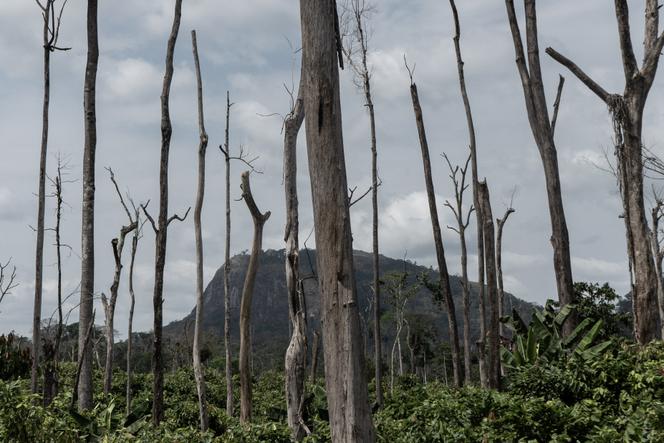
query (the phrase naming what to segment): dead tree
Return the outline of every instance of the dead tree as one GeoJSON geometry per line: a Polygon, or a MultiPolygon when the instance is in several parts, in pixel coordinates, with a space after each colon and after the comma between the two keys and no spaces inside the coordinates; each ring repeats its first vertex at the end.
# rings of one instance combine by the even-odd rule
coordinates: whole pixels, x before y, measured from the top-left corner
{"type": "Polygon", "coordinates": [[[129,224],[121,228],[118,237],[114,238],[111,242],[115,266],[113,281],[110,290],[110,298],[109,300],[103,292],[101,296],[105,314],[106,355],[104,375],[104,394],[107,395],[111,392],[114,339],[114,316],[122,270],[122,257],[126,236],[138,228],[137,220],[132,215],[127,206],[121,193],[113,172],[111,168],[107,168],[109,174],[121,204],[129,220],[129,224]]]}
{"type": "MultiPolygon", "coordinates": [[[[553,126],[550,121],[542,79],[539,54],[535,0],[525,0],[527,59],[525,54],[513,0],[506,0],[507,12],[516,55],[516,62],[523,89],[528,117],[533,135],[543,163],[552,232],[551,239],[554,254],[553,261],[559,301],[561,305],[571,304],[574,300],[574,295],[570,253],[569,238],[563,204],[553,126]]],[[[563,332],[566,336],[575,328],[577,321],[574,312],[563,325],[563,332]]]]}
{"type": "Polygon", "coordinates": [[[326,385],[331,435],[333,442],[372,442],[375,438],[369,401],[353,265],[352,243],[342,129],[338,64],[343,64],[335,0],[308,1],[300,0],[303,61],[303,94],[305,115],[310,117],[305,119],[308,160],[313,202],[318,278],[321,303],[326,385]]]}
{"type": "MultiPolygon", "coordinates": [[[[469,136],[469,145],[471,160],[471,165],[473,189],[473,203],[475,210],[477,241],[477,257],[484,257],[484,246],[482,226],[482,216],[479,201],[478,185],[479,181],[476,141],[476,137],[473,117],[465,81],[464,63],[462,57],[460,44],[461,32],[460,23],[456,6],[454,0],[450,0],[450,4],[454,18],[455,30],[454,42],[457,64],[457,68],[461,94],[464,106],[469,136]]],[[[478,259],[478,290],[480,325],[480,337],[478,349],[478,353],[480,380],[481,386],[487,387],[485,364],[485,349],[486,325],[484,272],[484,261],[478,259]]]]}
{"type": "MultiPolygon", "coordinates": [[[[85,353],[79,352],[77,365],[77,369],[75,374],[70,407],[73,410],[78,400],[80,401],[79,397],[81,377],[85,358],[85,353]]],[[[83,336],[83,346],[92,350],[90,346],[91,339],[94,328],[95,311],[93,309],[88,327],[83,336]]],[[[90,363],[92,363],[92,359],[90,358],[90,363]]],[[[92,357],[91,352],[90,357],[92,357]]]]}
{"type": "Polygon", "coordinates": [[[51,52],[68,50],[69,48],[58,47],[58,42],[61,19],[67,0],[63,1],[56,18],[56,0],[36,0],[37,4],[41,10],[43,25],[42,39],[43,43],[43,83],[44,87],[43,96],[42,126],[38,196],[37,236],[35,262],[35,287],[33,325],[32,350],[31,391],[34,395],[38,390],[39,351],[41,344],[40,336],[43,277],[43,256],[45,223],[44,219],[45,205],[46,166],[48,145],[49,125],[50,79],[50,60],[51,52]]]}
{"type": "Polygon", "coordinates": [[[447,201],[444,203],[453,213],[457,226],[448,226],[449,229],[457,233],[460,239],[461,255],[462,285],[463,314],[464,322],[463,328],[464,336],[463,342],[464,348],[464,381],[468,386],[471,382],[471,341],[470,318],[470,287],[467,269],[467,259],[466,230],[469,226],[471,214],[475,211],[474,205],[470,207],[464,215],[463,196],[469,185],[466,184],[466,178],[471,157],[469,154],[464,167],[453,166],[446,154],[442,154],[450,170],[450,178],[454,184],[455,194],[455,200],[454,205],[447,201]]]}
{"type": "Polygon", "coordinates": [[[432,176],[429,149],[417,87],[412,78],[412,71],[406,66],[409,71],[411,83],[410,88],[411,95],[422,155],[426,191],[427,193],[439,274],[439,285],[441,294],[448,316],[449,335],[452,354],[454,386],[461,386],[461,367],[458,331],[455,309],[450,286],[450,281],[446,262],[443,242],[438,215],[435,193],[432,176]]]}
{"type": "Polygon", "coordinates": [[[184,221],[189,212],[189,208],[183,217],[176,215],[168,216],[168,165],[172,128],[169,105],[170,101],[170,92],[174,69],[173,64],[174,51],[180,27],[182,0],[175,0],[175,7],[173,23],[167,46],[165,69],[161,99],[161,147],[160,170],[160,199],[158,218],[157,223],[147,210],[147,204],[141,206],[156,235],[155,246],[155,272],[153,301],[154,319],[153,332],[154,336],[152,361],[153,383],[152,421],[155,426],[159,425],[163,418],[164,413],[163,400],[163,390],[164,378],[163,371],[162,338],[163,286],[165,262],[166,258],[167,232],[169,224],[175,220],[184,221]]]}
{"type": "Polygon", "coordinates": [[[4,264],[0,263],[0,304],[5,297],[13,291],[18,285],[18,283],[15,283],[16,277],[16,267],[11,265],[11,258],[4,264]],[[10,265],[12,267],[10,270],[10,265]]]}
{"type": "Polygon", "coordinates": [[[252,406],[251,372],[250,364],[251,340],[250,332],[251,322],[251,308],[253,296],[253,291],[260,258],[262,251],[262,237],[264,224],[271,215],[270,210],[263,214],[257,207],[250,188],[249,171],[245,171],[242,175],[241,189],[243,198],[251,214],[254,226],[252,249],[246,274],[241,298],[240,317],[240,345],[239,364],[241,388],[241,402],[240,419],[245,424],[251,421],[252,406]]]}
{"type": "Polygon", "coordinates": [[[290,112],[284,122],[284,183],[286,203],[286,226],[284,240],[286,244],[285,272],[288,297],[289,315],[291,326],[291,335],[285,358],[285,388],[288,418],[288,424],[291,429],[292,438],[296,441],[302,440],[308,432],[302,416],[305,397],[305,392],[307,341],[307,315],[303,282],[299,273],[299,242],[298,235],[299,227],[297,181],[297,137],[304,119],[303,99],[301,88],[290,112]]]}
{"type": "Polygon", "coordinates": [[[202,433],[208,429],[208,414],[206,400],[206,391],[204,375],[201,360],[200,342],[204,308],[203,254],[201,219],[204,198],[205,182],[205,159],[208,142],[208,136],[205,129],[204,118],[202,80],[196,35],[196,30],[191,30],[193,56],[195,64],[197,84],[197,102],[199,126],[198,177],[196,201],[194,211],[194,219],[196,254],[196,305],[195,324],[193,344],[193,367],[197,388],[199,404],[200,425],[202,433]]]}
{"type": "Polygon", "coordinates": [[[650,244],[650,234],[645,209],[643,186],[643,152],[642,129],[643,115],[648,95],[654,81],[661,53],[664,46],[664,32],[659,34],[659,0],[645,0],[645,11],[644,60],[640,69],[634,52],[630,30],[628,4],[627,0],[614,0],[625,81],[623,94],[610,94],[571,60],[551,48],[546,49],[547,54],[567,68],[607,105],[613,120],[615,150],[618,180],[622,201],[628,241],[628,255],[632,269],[635,338],[642,345],[657,337],[657,274],[650,244]]]}
{"type": "Polygon", "coordinates": [[[664,202],[653,189],[653,193],[655,198],[655,206],[651,209],[652,223],[652,227],[650,232],[652,252],[655,260],[655,268],[657,279],[657,296],[660,322],[660,337],[664,337],[664,275],[663,271],[664,249],[662,246],[662,240],[659,236],[660,232],[660,227],[659,222],[664,214],[663,210],[664,206],[664,202]]]}
{"type": "Polygon", "coordinates": [[[489,189],[485,181],[479,183],[480,204],[482,205],[483,225],[483,232],[485,245],[485,254],[484,258],[486,274],[487,292],[490,309],[487,338],[488,342],[487,357],[487,375],[488,387],[492,389],[499,389],[500,385],[499,324],[498,289],[497,282],[494,225],[490,201],[489,189]]]}
{"type": "Polygon", "coordinates": [[[369,114],[371,144],[372,174],[372,185],[371,189],[372,201],[372,248],[373,260],[372,264],[373,276],[372,286],[374,294],[373,308],[375,381],[376,391],[376,403],[379,407],[383,402],[382,379],[382,344],[380,328],[380,284],[379,280],[380,270],[379,264],[378,211],[378,189],[379,183],[377,163],[377,142],[375,114],[371,88],[371,74],[367,59],[368,47],[367,21],[373,10],[372,5],[365,0],[350,0],[350,7],[345,11],[347,20],[345,24],[347,28],[346,42],[343,46],[346,58],[356,77],[356,85],[364,92],[365,104],[369,114]]]}
{"type": "Polygon", "coordinates": [[[130,297],[130,303],[128,323],[127,350],[127,363],[126,372],[127,376],[126,395],[126,414],[128,417],[131,412],[132,398],[132,368],[133,322],[135,303],[134,274],[135,260],[139,241],[142,236],[142,229],[143,223],[140,219],[140,210],[132,203],[134,218],[137,223],[137,227],[134,231],[131,247],[130,258],[129,279],[128,286],[130,297]]]}
{"type": "MultiPolygon", "coordinates": [[[[513,201],[513,197],[509,206],[506,210],[502,218],[496,219],[497,228],[496,249],[496,257],[497,279],[499,300],[498,304],[499,312],[499,318],[502,318],[504,314],[504,287],[502,265],[502,238],[504,226],[509,216],[516,211],[512,208],[513,201]]],[[[502,321],[499,326],[499,334],[501,338],[504,334],[504,329],[502,321]]]]}
{"type": "Polygon", "coordinates": [[[87,19],[87,60],[84,84],[84,128],[85,136],[83,166],[82,217],[81,232],[81,272],[79,314],[79,330],[78,345],[80,361],[80,379],[78,385],[78,405],[81,410],[90,410],[93,405],[92,351],[85,339],[86,332],[90,329],[93,318],[94,276],[94,213],[95,191],[95,162],[97,138],[96,129],[96,80],[99,55],[98,38],[98,0],[88,0],[87,19]]]}

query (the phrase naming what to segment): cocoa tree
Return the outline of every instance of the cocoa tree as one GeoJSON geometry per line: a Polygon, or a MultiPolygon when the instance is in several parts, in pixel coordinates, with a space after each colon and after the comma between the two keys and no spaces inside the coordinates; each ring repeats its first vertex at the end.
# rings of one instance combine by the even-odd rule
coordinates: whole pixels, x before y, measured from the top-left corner
{"type": "Polygon", "coordinates": [[[250,333],[251,321],[251,308],[255,281],[262,249],[263,226],[270,216],[270,210],[263,214],[257,207],[250,188],[249,171],[245,171],[241,177],[242,197],[246,204],[252,217],[254,229],[252,248],[241,297],[240,316],[240,348],[239,359],[241,404],[240,415],[240,422],[245,423],[251,422],[252,406],[251,370],[250,365],[251,339],[250,333]]]}
{"type": "Polygon", "coordinates": [[[629,22],[628,0],[614,0],[625,83],[623,94],[610,93],[596,82],[575,63],[552,48],[546,48],[547,54],[567,68],[585,85],[606,104],[613,119],[614,139],[618,181],[623,207],[628,243],[628,256],[631,267],[635,339],[642,345],[657,337],[657,289],[658,285],[656,268],[650,243],[650,235],[645,208],[643,188],[643,162],[644,150],[642,137],[643,115],[648,95],[653,84],[664,43],[664,32],[659,32],[659,10],[661,6],[658,0],[645,0],[644,58],[642,65],[638,66],[633,46],[629,22]]]}
{"type": "Polygon", "coordinates": [[[466,180],[469,164],[471,160],[471,156],[469,155],[463,167],[453,166],[446,154],[442,154],[450,170],[450,178],[454,186],[455,194],[454,205],[448,201],[444,203],[452,212],[456,222],[456,226],[448,226],[449,229],[455,232],[459,235],[461,251],[462,291],[463,313],[464,325],[463,323],[464,369],[464,380],[465,384],[471,384],[471,341],[470,318],[470,287],[467,268],[467,255],[466,232],[470,222],[470,216],[475,210],[474,206],[470,206],[464,215],[464,194],[468,187],[466,180]]]}
{"type": "Polygon", "coordinates": [[[341,45],[335,0],[312,1],[300,0],[303,65],[302,79],[305,119],[308,160],[313,202],[318,280],[321,303],[326,385],[331,435],[333,442],[372,442],[375,438],[368,395],[353,262],[352,246],[342,128],[338,64],[342,64],[341,45]]]}

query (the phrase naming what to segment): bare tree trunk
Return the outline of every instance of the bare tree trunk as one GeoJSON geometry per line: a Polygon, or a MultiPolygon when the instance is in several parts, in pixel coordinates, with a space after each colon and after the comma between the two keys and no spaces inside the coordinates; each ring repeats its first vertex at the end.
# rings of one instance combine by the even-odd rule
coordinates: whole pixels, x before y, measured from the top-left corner
{"type": "Polygon", "coordinates": [[[132,347],[133,341],[133,320],[135,303],[134,278],[134,270],[135,260],[139,238],[140,240],[141,223],[139,219],[140,213],[136,208],[134,212],[135,219],[137,223],[137,228],[132,239],[131,254],[129,273],[129,285],[130,303],[128,325],[127,352],[127,366],[126,371],[127,375],[126,396],[126,413],[127,417],[131,413],[132,395],[132,355],[133,351],[132,347]]]}
{"type": "Polygon", "coordinates": [[[98,0],[88,0],[87,21],[87,40],[88,48],[84,87],[85,139],[83,166],[82,224],[81,280],[80,287],[81,292],[79,308],[79,357],[81,362],[80,381],[78,387],[78,404],[80,409],[85,410],[91,409],[93,405],[92,351],[85,339],[85,334],[91,328],[93,306],[94,286],[94,215],[95,181],[96,125],[96,80],[99,54],[97,18],[98,0]]]}
{"type": "Polygon", "coordinates": [[[316,329],[313,334],[313,344],[311,358],[311,373],[310,377],[311,383],[315,383],[316,379],[318,362],[319,346],[320,336],[320,332],[316,329]]]}
{"type": "Polygon", "coordinates": [[[643,194],[643,158],[642,125],[644,109],[649,92],[655,78],[659,60],[664,44],[664,33],[659,34],[659,0],[647,0],[645,6],[644,60],[642,66],[638,67],[632,44],[627,0],[615,0],[615,6],[623,68],[625,76],[625,87],[622,95],[609,93],[570,60],[550,47],[546,49],[547,54],[567,68],[608,106],[613,119],[616,149],[618,178],[624,210],[628,244],[628,254],[633,272],[629,274],[633,282],[633,303],[635,338],[642,345],[657,337],[657,305],[658,283],[657,272],[652,250],[643,194]]]}
{"type": "Polygon", "coordinates": [[[660,326],[660,338],[664,337],[664,274],[663,270],[664,250],[661,246],[661,241],[659,235],[659,222],[663,215],[662,210],[664,203],[654,191],[653,191],[656,203],[651,212],[652,216],[651,242],[652,252],[655,259],[655,268],[657,279],[657,296],[659,312],[660,326]]]}
{"type": "Polygon", "coordinates": [[[170,91],[173,75],[173,56],[179,30],[181,17],[182,0],[175,0],[175,8],[172,29],[168,40],[163,85],[161,96],[161,131],[160,186],[160,201],[157,225],[143,206],[144,212],[150,222],[156,234],[155,247],[155,274],[153,300],[154,319],[153,332],[154,336],[152,361],[153,387],[152,422],[157,427],[163,419],[164,414],[163,399],[163,389],[164,383],[162,345],[162,331],[163,323],[162,316],[164,271],[166,258],[167,236],[168,225],[175,219],[184,219],[177,216],[168,217],[168,166],[172,127],[169,107],[170,91]]]}
{"type": "MultiPolygon", "coordinates": [[[[506,211],[503,217],[496,220],[497,224],[496,256],[497,279],[499,299],[498,307],[499,311],[499,318],[503,317],[504,313],[504,290],[502,264],[502,238],[504,226],[510,214],[514,213],[516,211],[510,206],[506,211]]],[[[499,325],[499,334],[501,338],[504,334],[504,327],[502,321],[499,325]]]]}
{"type": "MultiPolygon", "coordinates": [[[[574,295],[568,231],[564,211],[558,167],[557,152],[554,140],[554,133],[549,117],[542,79],[539,54],[535,0],[524,0],[526,17],[527,62],[524,50],[513,0],[505,0],[516,56],[516,62],[522,83],[528,116],[532,132],[542,160],[546,185],[552,231],[551,241],[554,253],[554,268],[560,305],[570,304],[574,302],[574,295]]],[[[563,326],[563,334],[567,335],[573,331],[577,323],[577,316],[573,312],[563,326]]]]}
{"type": "Polygon", "coordinates": [[[251,191],[249,179],[249,171],[245,171],[242,175],[242,196],[252,216],[254,227],[254,234],[251,254],[244,283],[241,299],[240,316],[240,349],[239,362],[241,389],[241,404],[240,419],[243,424],[251,421],[252,407],[251,369],[249,362],[251,347],[250,329],[251,325],[251,308],[253,296],[253,290],[260,257],[262,250],[262,237],[264,224],[269,218],[271,214],[268,210],[264,215],[257,207],[251,191]]]}
{"type": "Polygon", "coordinates": [[[229,134],[230,112],[231,105],[228,91],[227,90],[226,113],[225,149],[221,151],[225,154],[226,172],[226,224],[224,278],[224,338],[225,358],[226,398],[226,410],[229,417],[233,416],[233,402],[232,363],[230,333],[230,273],[231,269],[230,256],[231,216],[230,199],[230,157],[229,134]]]}
{"type": "MultiPolygon", "coordinates": [[[[73,409],[79,399],[78,394],[80,390],[80,383],[85,356],[86,355],[79,352],[77,366],[77,368],[74,379],[74,385],[72,391],[72,397],[71,401],[70,408],[73,409]]],[[[94,322],[95,312],[93,311],[91,316],[91,320],[88,325],[88,329],[87,329],[83,338],[83,346],[87,348],[90,344],[92,334],[94,327],[94,322]]]]}
{"type": "Polygon", "coordinates": [[[298,441],[302,440],[306,434],[302,413],[304,402],[306,370],[307,332],[307,317],[303,285],[299,273],[299,243],[298,234],[299,228],[297,182],[297,136],[304,119],[302,92],[301,87],[293,108],[284,122],[285,131],[284,148],[284,181],[287,217],[285,234],[286,250],[285,270],[288,296],[289,314],[291,325],[291,336],[285,357],[285,387],[288,416],[288,423],[291,430],[293,440],[298,441]]]}
{"type": "Polygon", "coordinates": [[[335,0],[310,1],[300,0],[303,53],[303,90],[305,114],[308,157],[313,202],[319,290],[321,297],[322,320],[325,360],[326,387],[332,440],[336,442],[373,442],[375,437],[368,397],[365,367],[353,265],[352,245],[343,142],[338,68],[340,43],[335,0]]]}
{"type": "Polygon", "coordinates": [[[194,220],[196,251],[196,305],[195,324],[193,344],[193,368],[196,381],[199,403],[200,423],[201,431],[205,432],[208,428],[208,414],[206,400],[206,390],[203,367],[201,362],[200,347],[202,323],[203,319],[204,303],[203,258],[203,247],[201,221],[205,186],[205,158],[208,142],[208,136],[205,129],[204,122],[203,95],[202,82],[196,35],[196,31],[192,29],[191,33],[193,54],[195,63],[197,83],[198,109],[200,140],[198,152],[198,184],[194,215],[194,220]]]}
{"type": "Polygon", "coordinates": [[[461,386],[461,368],[458,332],[454,303],[451,292],[450,284],[437,209],[429,155],[429,150],[417,88],[411,77],[411,84],[410,89],[422,154],[426,189],[427,193],[438,265],[440,278],[440,288],[447,312],[450,342],[452,353],[454,386],[461,386]]]}
{"type": "Polygon", "coordinates": [[[455,32],[454,41],[460,89],[464,106],[469,135],[469,142],[473,188],[473,204],[475,209],[477,241],[478,273],[478,289],[480,324],[480,337],[478,349],[478,353],[480,381],[482,387],[487,387],[486,372],[484,363],[485,357],[486,324],[485,301],[484,268],[484,261],[480,258],[484,256],[484,243],[482,225],[482,216],[479,201],[478,185],[479,179],[477,160],[476,137],[471,107],[467,92],[465,81],[464,64],[461,53],[460,42],[461,31],[457,9],[454,0],[450,0],[450,4],[453,14],[455,26],[455,32]]]}
{"type": "Polygon", "coordinates": [[[485,181],[479,183],[480,202],[484,219],[483,224],[483,228],[485,247],[485,261],[488,298],[490,308],[490,312],[488,332],[488,365],[487,369],[488,377],[488,387],[492,389],[500,389],[499,325],[498,289],[497,287],[495,243],[494,226],[488,186],[485,181]]]}

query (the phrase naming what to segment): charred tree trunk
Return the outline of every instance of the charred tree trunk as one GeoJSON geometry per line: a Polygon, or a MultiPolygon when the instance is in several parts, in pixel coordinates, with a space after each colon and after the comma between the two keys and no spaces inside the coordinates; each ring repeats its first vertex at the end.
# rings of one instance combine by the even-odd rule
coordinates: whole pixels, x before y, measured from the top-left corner
{"type": "Polygon", "coordinates": [[[366,383],[366,374],[353,267],[352,244],[342,130],[338,64],[343,61],[339,56],[341,43],[338,28],[335,0],[310,1],[300,0],[303,53],[303,91],[306,120],[306,136],[314,215],[318,278],[321,302],[326,382],[331,434],[333,442],[371,442],[375,439],[366,383]]]}
{"type": "Polygon", "coordinates": [[[79,315],[79,334],[80,380],[78,386],[78,404],[80,409],[85,410],[91,409],[93,405],[92,351],[85,339],[86,332],[91,328],[93,306],[94,284],[94,218],[95,182],[96,126],[96,80],[99,54],[98,39],[98,0],[88,0],[87,19],[87,42],[88,46],[86,70],[84,84],[84,122],[85,140],[83,164],[83,173],[81,255],[81,271],[79,315]]]}
{"type": "Polygon", "coordinates": [[[193,366],[198,395],[200,422],[201,431],[205,432],[208,428],[208,414],[206,400],[206,389],[203,369],[201,361],[201,352],[200,345],[204,306],[203,256],[203,247],[201,221],[205,186],[205,159],[208,142],[208,136],[205,129],[204,120],[203,97],[202,81],[196,36],[196,30],[191,31],[193,53],[195,64],[197,82],[198,110],[200,139],[198,153],[198,184],[194,215],[195,240],[196,248],[196,305],[195,324],[193,344],[193,366]]]}
{"type": "Polygon", "coordinates": [[[299,245],[298,234],[299,228],[297,182],[297,137],[304,119],[304,112],[302,95],[300,90],[294,106],[285,121],[284,160],[284,182],[286,202],[286,214],[287,218],[285,235],[286,249],[285,271],[288,296],[289,315],[291,324],[291,335],[290,342],[285,355],[285,386],[288,420],[293,440],[298,441],[302,440],[307,433],[302,415],[304,404],[307,343],[307,318],[304,289],[299,273],[299,245]]]}
{"type": "Polygon", "coordinates": [[[664,44],[664,33],[659,34],[659,0],[647,0],[645,6],[644,60],[642,66],[638,67],[632,44],[627,0],[615,0],[615,6],[625,83],[622,95],[609,93],[570,60],[550,47],[546,49],[547,54],[567,68],[608,106],[613,119],[616,150],[618,180],[624,211],[628,243],[628,255],[630,260],[633,298],[634,326],[635,338],[641,345],[655,339],[657,335],[657,294],[658,289],[657,272],[651,246],[643,193],[643,156],[642,129],[643,115],[647,97],[655,78],[659,60],[664,44]]]}
{"type": "Polygon", "coordinates": [[[497,282],[494,227],[488,186],[485,181],[479,183],[480,203],[482,205],[483,223],[483,230],[485,245],[485,263],[488,299],[490,307],[490,314],[488,328],[488,344],[487,361],[488,387],[492,389],[500,389],[499,323],[498,291],[497,282]]]}
{"type": "MultiPolygon", "coordinates": [[[[553,261],[559,301],[561,305],[574,303],[574,295],[568,232],[564,211],[553,128],[550,120],[543,86],[539,54],[535,0],[525,0],[527,59],[524,50],[513,0],[505,0],[516,56],[516,62],[522,84],[530,126],[542,160],[544,171],[552,231],[551,241],[554,253],[553,261]]],[[[563,326],[563,335],[569,335],[577,325],[576,316],[573,312],[563,326]]]]}
{"type": "Polygon", "coordinates": [[[233,403],[232,362],[230,334],[230,273],[231,269],[230,256],[231,216],[230,199],[230,157],[229,134],[230,112],[231,105],[228,91],[227,90],[226,111],[225,149],[221,149],[225,156],[226,174],[226,197],[225,201],[226,215],[225,250],[224,275],[224,340],[225,358],[226,398],[226,410],[229,417],[233,416],[233,403]]]}
{"type": "Polygon", "coordinates": [[[251,191],[249,179],[249,171],[245,171],[242,175],[242,196],[252,216],[254,227],[254,234],[251,254],[244,283],[241,299],[240,316],[240,347],[239,364],[241,388],[241,402],[240,419],[243,424],[251,421],[252,405],[251,370],[250,366],[251,338],[250,334],[251,320],[251,308],[253,296],[253,290],[260,257],[262,250],[262,237],[264,224],[272,214],[268,211],[264,214],[260,212],[255,202],[251,191]]]}
{"type": "Polygon", "coordinates": [[[449,334],[452,353],[454,385],[461,386],[461,368],[458,330],[454,304],[451,292],[450,284],[438,215],[431,169],[428,145],[421,107],[418,94],[417,87],[411,77],[411,84],[410,88],[422,155],[426,188],[432,224],[433,233],[440,278],[440,290],[448,316],[449,334]]]}

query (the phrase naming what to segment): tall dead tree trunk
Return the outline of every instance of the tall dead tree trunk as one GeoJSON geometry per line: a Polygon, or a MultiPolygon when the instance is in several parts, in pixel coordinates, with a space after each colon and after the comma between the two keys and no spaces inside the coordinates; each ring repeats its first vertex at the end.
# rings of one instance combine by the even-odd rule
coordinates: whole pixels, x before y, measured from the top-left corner
{"type": "Polygon", "coordinates": [[[373,256],[372,267],[373,274],[372,287],[374,295],[373,309],[374,337],[374,354],[376,401],[377,406],[383,405],[382,374],[382,340],[380,326],[380,308],[381,304],[379,279],[380,273],[379,259],[378,214],[378,189],[379,183],[377,163],[377,143],[375,113],[371,87],[371,74],[367,59],[369,39],[365,29],[368,17],[373,8],[366,0],[351,0],[350,11],[352,17],[350,35],[347,42],[343,47],[350,65],[356,74],[357,82],[361,86],[365,99],[365,105],[369,113],[371,145],[372,203],[372,252],[373,256]],[[360,45],[354,51],[354,43],[360,45]]]}
{"type": "Polygon", "coordinates": [[[262,251],[262,237],[264,224],[271,215],[270,210],[263,214],[258,208],[255,202],[250,188],[249,171],[245,171],[242,175],[242,181],[241,186],[243,199],[247,205],[252,217],[254,226],[254,233],[251,253],[245,279],[241,298],[240,317],[240,345],[239,364],[241,388],[241,402],[240,419],[243,424],[251,421],[252,407],[252,396],[250,358],[251,348],[251,337],[250,333],[251,321],[251,308],[253,296],[253,291],[260,258],[262,251]]]}
{"type": "Polygon", "coordinates": [[[340,54],[341,41],[338,30],[336,4],[334,0],[309,1],[301,0],[300,5],[303,54],[303,92],[306,121],[306,133],[309,169],[313,201],[318,278],[321,302],[326,384],[331,435],[334,442],[371,442],[375,439],[366,381],[366,373],[353,266],[352,243],[342,129],[338,63],[343,63],[340,54]]]}
{"type": "Polygon", "coordinates": [[[284,239],[286,243],[286,252],[285,267],[290,323],[291,321],[291,336],[285,357],[285,390],[289,425],[293,440],[298,441],[302,440],[307,432],[302,415],[304,404],[306,369],[307,339],[307,316],[304,289],[299,273],[299,241],[298,237],[299,225],[297,185],[297,137],[304,119],[304,112],[301,86],[296,101],[284,123],[285,130],[284,147],[284,181],[287,219],[284,239]]]}
{"type": "Polygon", "coordinates": [[[427,193],[435,247],[440,279],[439,284],[441,293],[447,312],[450,343],[452,355],[453,376],[455,386],[461,386],[461,367],[458,330],[454,302],[452,297],[449,278],[437,209],[436,199],[431,170],[429,150],[423,118],[422,110],[419,100],[417,87],[411,78],[410,90],[422,154],[426,191],[427,193]]]}
{"type": "Polygon", "coordinates": [[[132,398],[132,380],[133,376],[132,372],[133,338],[133,322],[135,303],[134,276],[135,259],[138,247],[138,242],[141,237],[142,225],[140,218],[140,211],[134,206],[134,216],[137,223],[137,227],[132,238],[130,258],[129,278],[128,286],[130,297],[130,302],[128,324],[127,349],[127,361],[126,372],[127,376],[126,393],[126,415],[129,416],[131,412],[132,398]]]}
{"type": "Polygon", "coordinates": [[[450,177],[454,185],[455,193],[455,200],[454,205],[447,201],[444,204],[451,210],[454,215],[457,227],[448,226],[448,229],[452,230],[459,235],[461,251],[462,289],[463,311],[463,316],[464,322],[463,326],[464,364],[464,382],[467,386],[471,384],[471,339],[470,316],[470,287],[467,269],[467,257],[466,230],[469,226],[471,214],[475,211],[474,205],[470,207],[464,217],[463,199],[464,193],[468,187],[466,184],[466,177],[471,156],[469,155],[463,168],[458,166],[454,167],[445,153],[444,157],[450,170],[450,177]],[[458,176],[460,173],[460,180],[458,176]]]}
{"type": "Polygon", "coordinates": [[[201,361],[201,352],[200,345],[204,306],[203,256],[203,247],[201,221],[205,186],[205,159],[208,142],[208,136],[205,129],[204,120],[202,78],[201,74],[196,35],[196,30],[191,30],[193,56],[195,63],[197,86],[197,101],[199,124],[199,135],[200,139],[198,153],[198,180],[196,201],[194,211],[194,220],[196,251],[196,305],[195,324],[193,344],[193,366],[198,395],[200,422],[201,431],[205,432],[208,428],[208,414],[206,400],[206,389],[203,369],[201,361]]]}
{"type": "Polygon", "coordinates": [[[84,84],[84,124],[85,140],[83,164],[82,220],[81,247],[81,272],[79,313],[79,334],[78,343],[79,355],[81,363],[80,378],[78,386],[78,404],[80,409],[85,410],[91,409],[93,405],[92,351],[85,339],[86,332],[91,328],[93,306],[94,284],[94,210],[95,188],[96,120],[96,80],[99,54],[98,39],[98,0],[88,0],[87,21],[87,60],[84,84]]]}
{"type": "Polygon", "coordinates": [[[104,375],[104,394],[107,395],[111,392],[113,359],[114,339],[114,317],[122,269],[122,257],[126,236],[138,228],[137,220],[134,219],[125,202],[114,175],[112,169],[107,168],[112,182],[123,208],[129,219],[129,224],[121,228],[119,236],[111,241],[115,267],[113,282],[110,288],[110,301],[102,292],[102,301],[105,313],[106,331],[106,355],[104,375]]]}
{"type": "MultiPolygon", "coordinates": [[[[510,205],[504,214],[503,217],[496,220],[497,226],[496,253],[496,257],[497,279],[499,300],[498,305],[499,311],[499,318],[502,318],[504,314],[504,288],[502,264],[502,239],[504,226],[510,214],[515,212],[510,202],[510,205]]],[[[504,327],[502,321],[499,326],[499,334],[502,338],[504,334],[504,327]]]]}
{"type": "Polygon", "coordinates": [[[492,389],[500,389],[499,320],[498,293],[496,265],[494,225],[490,201],[489,189],[485,181],[479,183],[480,204],[482,205],[483,225],[483,232],[485,245],[485,254],[484,259],[485,263],[488,299],[490,307],[490,315],[488,325],[487,373],[488,387],[492,389]]]}
{"type": "MultiPolygon", "coordinates": [[[[536,8],[536,0],[525,0],[527,59],[525,54],[513,0],[506,0],[507,12],[516,55],[516,62],[523,88],[528,117],[533,135],[543,163],[552,232],[551,239],[554,254],[553,261],[559,301],[561,305],[574,303],[574,295],[568,232],[564,211],[553,127],[550,120],[543,86],[538,43],[536,8]]],[[[573,331],[577,323],[576,313],[572,313],[563,326],[563,334],[567,335],[573,331]]]]}
{"type": "Polygon", "coordinates": [[[153,302],[154,317],[153,332],[154,336],[153,343],[152,369],[153,375],[153,391],[152,420],[154,425],[158,426],[163,419],[164,414],[163,399],[163,387],[164,383],[162,345],[162,332],[163,322],[162,317],[164,268],[165,267],[168,225],[174,220],[184,220],[189,211],[182,217],[175,215],[168,217],[168,168],[170,145],[172,134],[172,128],[169,105],[170,99],[170,91],[174,70],[173,63],[174,51],[180,26],[181,16],[182,0],[175,0],[175,7],[173,23],[167,46],[165,69],[161,99],[161,127],[160,184],[159,210],[157,224],[147,211],[146,205],[141,206],[156,233],[155,248],[155,272],[153,302]]]}
{"type": "Polygon", "coordinates": [[[469,136],[469,145],[471,161],[473,200],[473,205],[475,209],[477,244],[478,270],[478,299],[480,322],[480,338],[478,344],[478,354],[480,381],[482,387],[487,387],[485,360],[486,323],[485,300],[484,269],[484,262],[481,258],[484,254],[484,246],[481,209],[479,203],[478,185],[479,181],[476,141],[476,136],[473,117],[465,81],[464,63],[462,57],[460,43],[461,31],[457,8],[454,0],[450,0],[450,4],[453,14],[455,29],[454,44],[457,63],[457,68],[461,94],[464,106],[469,136]]]}
{"type": "Polygon", "coordinates": [[[547,54],[567,68],[608,106],[613,119],[618,179],[624,211],[628,242],[628,254],[632,268],[634,327],[635,338],[642,345],[657,337],[657,275],[653,253],[650,246],[650,233],[646,216],[643,192],[643,148],[642,133],[643,115],[648,95],[654,81],[660,56],[664,45],[664,32],[659,34],[659,0],[645,0],[645,11],[644,60],[640,69],[632,46],[627,0],[614,0],[625,81],[623,95],[609,93],[568,58],[551,48],[546,49],[547,54]]]}

